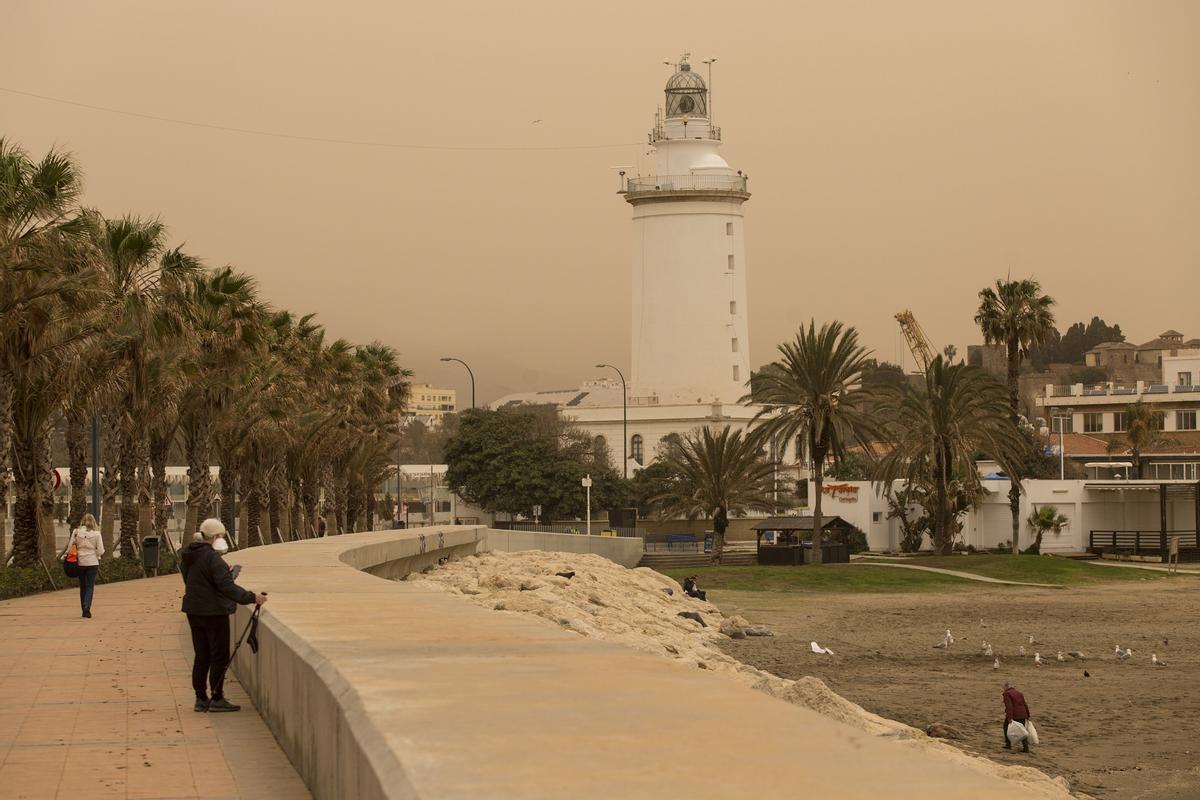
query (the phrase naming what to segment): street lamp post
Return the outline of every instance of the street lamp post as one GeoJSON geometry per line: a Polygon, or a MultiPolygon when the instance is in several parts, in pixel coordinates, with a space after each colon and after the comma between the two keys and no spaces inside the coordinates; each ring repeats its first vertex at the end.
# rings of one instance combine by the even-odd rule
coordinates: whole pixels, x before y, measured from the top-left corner
{"type": "Polygon", "coordinates": [[[467,369],[471,382],[471,408],[475,409],[475,380],[473,372],[467,363],[459,358],[451,357],[442,357],[439,361],[446,362],[456,362],[461,364],[467,369]]]}
{"type": "Polygon", "coordinates": [[[1054,415],[1053,418],[1058,424],[1058,431],[1060,435],[1060,480],[1065,480],[1065,423],[1073,417],[1073,408],[1066,408],[1063,414],[1054,415]]]}
{"type": "Polygon", "coordinates": [[[582,479],[581,483],[586,491],[586,532],[589,537],[591,534],[591,522],[590,499],[590,495],[592,484],[592,480],[589,473],[582,479]]]}
{"type": "Polygon", "coordinates": [[[615,370],[619,376],[622,384],[623,406],[623,477],[628,479],[628,457],[627,453],[628,443],[628,434],[627,413],[628,403],[626,382],[622,371],[616,366],[609,364],[597,364],[595,368],[611,368],[615,370]]]}

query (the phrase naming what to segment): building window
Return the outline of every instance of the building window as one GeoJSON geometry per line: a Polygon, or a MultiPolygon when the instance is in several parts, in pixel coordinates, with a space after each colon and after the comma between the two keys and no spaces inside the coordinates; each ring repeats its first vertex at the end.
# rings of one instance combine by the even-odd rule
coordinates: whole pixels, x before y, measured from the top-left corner
{"type": "Polygon", "coordinates": [[[729,303],[729,313],[732,315],[736,315],[737,311],[737,305],[735,300],[731,300],[729,303]]]}
{"type": "Polygon", "coordinates": [[[643,437],[639,434],[635,434],[631,437],[630,444],[630,455],[633,460],[640,465],[643,464],[643,437]]]}
{"type": "Polygon", "coordinates": [[[1187,411],[1176,411],[1176,430],[1197,430],[1197,414],[1196,410],[1189,410],[1187,411]]]}
{"type": "Polygon", "coordinates": [[[1180,372],[1178,375],[1178,384],[1182,386],[1192,386],[1192,372],[1180,372]]]}
{"type": "Polygon", "coordinates": [[[1083,414],[1084,430],[1085,433],[1094,433],[1103,431],[1103,414],[1098,412],[1093,412],[1083,414]]]}
{"type": "Polygon", "coordinates": [[[738,352],[739,347],[738,343],[738,339],[735,337],[731,339],[731,352],[738,352]]]}
{"type": "Polygon", "coordinates": [[[727,258],[728,264],[728,270],[733,271],[735,267],[734,254],[729,254],[727,258]]]}
{"type": "Polygon", "coordinates": [[[736,382],[740,381],[740,372],[739,365],[733,365],[732,370],[732,379],[736,382]]]}
{"type": "Polygon", "coordinates": [[[876,511],[872,513],[872,523],[878,524],[882,522],[882,512],[876,511]]]}
{"type": "Polygon", "coordinates": [[[1073,415],[1062,414],[1058,414],[1053,411],[1051,413],[1051,432],[1056,434],[1059,433],[1074,433],[1073,429],[1074,419],[1073,415]]]}
{"type": "Polygon", "coordinates": [[[1113,415],[1113,432],[1126,432],[1128,429],[1128,412],[1115,412],[1113,415]]]}
{"type": "Polygon", "coordinates": [[[726,235],[732,236],[734,232],[734,226],[732,222],[725,222],[726,231],[726,235]]]}

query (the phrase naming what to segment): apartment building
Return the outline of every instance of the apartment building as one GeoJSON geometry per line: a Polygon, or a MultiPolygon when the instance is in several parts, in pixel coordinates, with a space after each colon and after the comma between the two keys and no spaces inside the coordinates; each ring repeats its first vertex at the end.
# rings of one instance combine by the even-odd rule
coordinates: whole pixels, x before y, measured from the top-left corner
{"type": "Polygon", "coordinates": [[[1103,456],[1119,459],[1131,454],[1124,435],[1128,430],[1130,405],[1141,402],[1150,407],[1158,416],[1161,432],[1160,441],[1142,455],[1146,465],[1144,476],[1150,479],[1200,480],[1200,350],[1192,352],[1179,347],[1173,349],[1177,356],[1155,352],[1152,357],[1159,361],[1159,376],[1156,382],[1136,381],[1127,386],[1115,381],[1100,384],[1046,385],[1043,394],[1035,400],[1049,433],[1052,447],[1057,447],[1059,430],[1069,434],[1083,434],[1092,441],[1086,452],[1074,452],[1068,445],[1066,455],[1073,460],[1094,459],[1103,456]]]}
{"type": "Polygon", "coordinates": [[[439,388],[426,383],[413,383],[410,388],[410,399],[405,413],[406,417],[425,420],[432,425],[440,425],[445,415],[456,412],[456,390],[451,388],[439,388]]]}

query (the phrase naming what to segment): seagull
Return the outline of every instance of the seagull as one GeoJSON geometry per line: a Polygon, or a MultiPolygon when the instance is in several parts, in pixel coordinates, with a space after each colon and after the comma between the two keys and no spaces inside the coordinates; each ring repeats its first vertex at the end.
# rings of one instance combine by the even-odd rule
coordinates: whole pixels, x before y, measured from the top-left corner
{"type": "Polygon", "coordinates": [[[948,628],[945,633],[945,640],[948,645],[953,645],[955,640],[948,628]]]}
{"type": "Polygon", "coordinates": [[[1041,657],[1039,653],[1035,652],[1034,663],[1036,667],[1041,667],[1043,662],[1041,657]]]}
{"type": "Polygon", "coordinates": [[[531,122],[533,123],[530,124],[537,124],[542,122],[542,119],[537,119],[531,122]]]}
{"type": "Polygon", "coordinates": [[[993,669],[997,671],[1000,667],[1000,660],[997,656],[993,664],[993,669]]]}
{"type": "Polygon", "coordinates": [[[1152,664],[1159,666],[1163,666],[1163,667],[1167,666],[1165,662],[1158,659],[1156,654],[1152,652],[1152,664]]]}
{"type": "Polygon", "coordinates": [[[982,628],[986,627],[986,626],[983,619],[981,618],[979,622],[979,626],[982,628]]]}
{"type": "Polygon", "coordinates": [[[1127,648],[1122,651],[1118,646],[1117,658],[1120,660],[1126,660],[1132,656],[1132,650],[1127,648]]]}
{"type": "Polygon", "coordinates": [[[1058,651],[1056,656],[1056,660],[1060,662],[1064,662],[1066,659],[1062,651],[1058,651]]]}
{"type": "Polygon", "coordinates": [[[1029,644],[1031,645],[1035,644],[1035,640],[1033,635],[1029,635],[1029,644]]]}
{"type": "Polygon", "coordinates": [[[1119,644],[1114,647],[1114,653],[1117,658],[1121,658],[1123,654],[1123,649],[1119,644]]]}
{"type": "Polygon", "coordinates": [[[993,655],[993,648],[989,643],[984,651],[984,655],[989,657],[993,655]]]}
{"type": "Polygon", "coordinates": [[[1070,651],[1067,655],[1073,659],[1080,660],[1085,660],[1086,656],[1083,652],[1079,651],[1070,651]]]}
{"type": "Polygon", "coordinates": [[[1026,649],[1024,645],[1019,646],[1019,655],[1023,657],[1027,655],[1027,653],[1026,649]]]}

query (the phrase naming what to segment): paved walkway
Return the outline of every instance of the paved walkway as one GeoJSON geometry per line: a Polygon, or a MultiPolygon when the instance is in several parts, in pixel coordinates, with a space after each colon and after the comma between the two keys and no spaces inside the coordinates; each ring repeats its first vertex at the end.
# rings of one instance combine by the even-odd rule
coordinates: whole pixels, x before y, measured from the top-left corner
{"type": "Polygon", "coordinates": [[[5,798],[280,798],[309,798],[309,793],[232,675],[226,683],[230,699],[245,706],[241,714],[195,714],[190,683],[190,642],[179,606],[182,586],[177,574],[157,578],[96,586],[92,620],[80,619],[77,588],[0,602],[0,794],[5,798]]]}
{"type": "MultiPolygon", "coordinates": [[[[1169,572],[1166,565],[1153,563],[1120,561],[1109,559],[1094,559],[1082,562],[1095,565],[1138,569],[1161,572],[1169,572]]],[[[1200,566],[1194,562],[1186,562],[1179,565],[1175,571],[1180,574],[1190,574],[1195,575],[1200,574],[1200,566]]]]}
{"type": "Polygon", "coordinates": [[[851,560],[851,565],[887,567],[917,570],[948,575],[974,581],[995,584],[1059,589],[1064,587],[1060,585],[1011,581],[993,578],[972,573],[948,569],[897,563],[851,560]]]}

